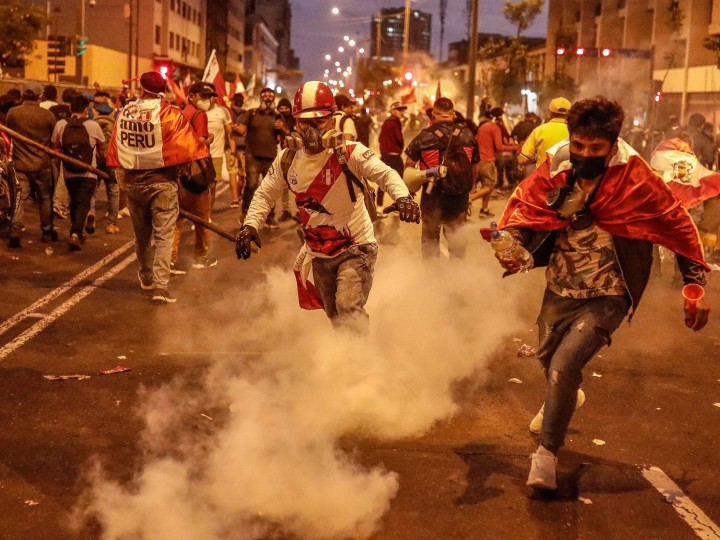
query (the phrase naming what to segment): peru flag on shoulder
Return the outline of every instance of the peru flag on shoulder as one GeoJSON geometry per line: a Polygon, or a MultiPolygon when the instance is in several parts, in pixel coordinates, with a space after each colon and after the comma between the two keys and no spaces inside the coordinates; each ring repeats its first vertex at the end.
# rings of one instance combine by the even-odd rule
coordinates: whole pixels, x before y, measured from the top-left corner
{"type": "Polygon", "coordinates": [[[720,173],[712,171],[702,166],[690,147],[686,142],[677,137],[662,141],[654,151],[650,160],[651,167],[659,173],[670,189],[686,208],[691,208],[704,201],[720,194],[720,173]]]}

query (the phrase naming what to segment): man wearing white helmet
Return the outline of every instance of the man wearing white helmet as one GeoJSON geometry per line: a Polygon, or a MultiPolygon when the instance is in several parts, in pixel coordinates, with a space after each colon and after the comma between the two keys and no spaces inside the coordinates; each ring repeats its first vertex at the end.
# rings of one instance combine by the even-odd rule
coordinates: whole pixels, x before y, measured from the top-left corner
{"type": "Polygon", "coordinates": [[[420,211],[398,173],[386,165],[362,144],[345,140],[334,128],[335,101],[330,89],[322,82],[313,81],[303,84],[296,93],[292,112],[297,121],[296,132],[289,137],[288,148],[278,155],[255,193],[243,225],[236,239],[237,258],[248,259],[255,245],[261,246],[258,230],[287,185],[296,200],[303,229],[305,242],[296,261],[294,269],[297,281],[300,306],[305,309],[324,309],[334,326],[343,326],[363,331],[367,328],[368,316],[364,308],[371,288],[377,251],[372,222],[364,201],[363,177],[376,183],[396,201],[401,221],[420,223],[420,211]]]}

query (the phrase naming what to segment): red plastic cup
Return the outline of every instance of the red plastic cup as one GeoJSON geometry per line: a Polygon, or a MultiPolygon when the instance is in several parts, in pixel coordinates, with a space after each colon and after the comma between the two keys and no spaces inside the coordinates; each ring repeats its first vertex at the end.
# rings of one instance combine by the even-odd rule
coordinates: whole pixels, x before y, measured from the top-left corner
{"type": "Polygon", "coordinates": [[[691,327],[694,321],[696,310],[696,306],[697,302],[704,297],[705,291],[703,287],[697,284],[688,284],[683,287],[682,292],[683,296],[688,302],[688,316],[685,321],[687,326],[691,327]]]}

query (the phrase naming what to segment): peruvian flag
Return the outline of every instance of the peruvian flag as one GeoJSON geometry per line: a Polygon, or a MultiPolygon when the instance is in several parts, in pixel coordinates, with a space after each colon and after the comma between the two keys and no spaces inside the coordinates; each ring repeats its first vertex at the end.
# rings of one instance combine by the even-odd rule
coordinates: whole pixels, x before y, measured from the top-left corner
{"type": "Polygon", "coordinates": [[[236,94],[242,94],[245,98],[245,88],[243,84],[239,74],[238,74],[234,83],[226,82],[226,92],[228,97],[232,98],[236,94]]]}
{"type": "Polygon", "coordinates": [[[187,97],[184,90],[171,78],[167,78],[167,83],[170,88],[175,96],[174,103],[179,106],[184,103],[187,103],[187,97]]]}
{"type": "Polygon", "coordinates": [[[226,107],[226,88],[225,83],[216,55],[216,50],[213,49],[203,75],[203,81],[213,84],[218,95],[218,103],[226,107]]]}
{"type": "Polygon", "coordinates": [[[400,96],[400,100],[403,105],[407,105],[409,104],[416,103],[417,101],[416,91],[416,87],[412,87],[409,92],[405,94],[400,96]]]}
{"type": "Polygon", "coordinates": [[[662,177],[670,189],[686,208],[691,208],[704,201],[720,194],[720,173],[714,172],[701,165],[689,145],[678,137],[661,141],[651,156],[650,164],[662,177]]]}

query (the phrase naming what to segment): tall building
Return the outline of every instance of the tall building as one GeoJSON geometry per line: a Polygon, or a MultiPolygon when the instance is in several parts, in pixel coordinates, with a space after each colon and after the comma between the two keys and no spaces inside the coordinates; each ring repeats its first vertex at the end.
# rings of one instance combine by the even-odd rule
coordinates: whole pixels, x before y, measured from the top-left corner
{"type": "Polygon", "coordinates": [[[177,78],[201,74],[206,62],[205,29],[207,21],[206,0],[130,0],[126,2],[102,2],[51,0],[31,0],[36,4],[48,9],[50,20],[47,31],[36,43],[36,51],[27,57],[23,76],[34,79],[64,81],[91,86],[96,82],[102,86],[119,87],[123,80],[151,69],[163,69],[177,78]],[[74,47],[66,49],[67,56],[48,55],[48,37],[59,37],[72,44],[76,44],[81,36],[87,37],[85,53],[76,58],[74,47]],[[53,70],[51,64],[62,64],[61,68],[53,70]]]}
{"type": "MultiPolygon", "coordinates": [[[[371,23],[371,57],[387,61],[401,62],[404,42],[405,8],[383,8],[373,19],[371,23]]],[[[416,10],[411,10],[409,25],[409,35],[408,50],[412,52],[419,51],[430,53],[431,41],[431,28],[432,18],[431,14],[416,10]]]]}
{"type": "Polygon", "coordinates": [[[716,95],[720,89],[720,75],[717,68],[719,56],[702,45],[707,37],[717,41],[720,34],[720,3],[694,0],[549,0],[546,64],[550,72],[545,76],[568,75],[580,86],[582,97],[600,93],[620,100],[630,116],[649,125],[662,126],[671,114],[680,115],[685,122],[693,112],[700,112],[716,125],[720,120],[716,112],[720,103],[716,95]]]}
{"type": "Polygon", "coordinates": [[[245,0],[205,0],[207,7],[207,30],[206,47],[208,55],[215,49],[219,65],[227,80],[234,80],[235,76],[242,73],[244,65],[243,59],[244,55],[245,29],[245,0]]]}

